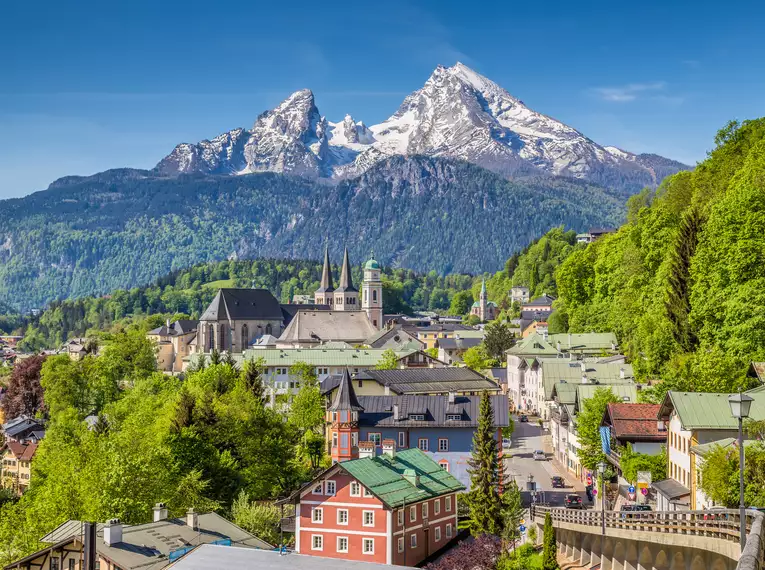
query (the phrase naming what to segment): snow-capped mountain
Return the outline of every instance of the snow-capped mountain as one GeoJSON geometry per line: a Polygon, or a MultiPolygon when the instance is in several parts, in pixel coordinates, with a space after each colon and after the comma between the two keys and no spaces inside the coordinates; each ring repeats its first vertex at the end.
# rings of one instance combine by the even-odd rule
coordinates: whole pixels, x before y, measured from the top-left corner
{"type": "Polygon", "coordinates": [[[242,174],[269,171],[336,179],[360,174],[381,160],[393,155],[428,155],[462,159],[505,175],[546,174],[569,176],[629,190],[656,184],[666,175],[689,167],[655,155],[638,155],[610,146],[601,146],[574,129],[552,118],[534,111],[495,83],[458,62],[451,67],[438,66],[422,88],[407,96],[397,111],[387,121],[368,127],[347,115],[341,122],[333,123],[320,115],[311,90],[301,90],[291,95],[276,108],[259,116],[251,130],[237,129],[197,144],[180,144],[156,166],[164,174],[199,172],[242,174]]]}

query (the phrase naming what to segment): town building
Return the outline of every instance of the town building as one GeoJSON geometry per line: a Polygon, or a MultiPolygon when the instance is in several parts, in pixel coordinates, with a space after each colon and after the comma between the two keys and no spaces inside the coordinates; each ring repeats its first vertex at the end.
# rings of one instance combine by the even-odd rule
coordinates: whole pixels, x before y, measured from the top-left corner
{"type": "Polygon", "coordinates": [[[300,310],[296,314],[277,341],[277,348],[307,348],[316,347],[329,342],[343,342],[353,345],[363,345],[367,339],[374,334],[377,330],[364,311],[337,311],[333,309],[320,311],[314,310],[300,310]]]}
{"type": "Polygon", "coordinates": [[[465,489],[458,480],[419,449],[397,450],[393,440],[385,440],[383,455],[374,456],[374,442],[359,442],[360,458],[336,463],[288,499],[296,505],[295,528],[295,551],[304,555],[387,564],[414,566],[441,550],[450,543],[457,533],[457,493],[465,489]]]}
{"type": "Polygon", "coordinates": [[[363,267],[362,296],[362,308],[366,313],[369,320],[376,329],[382,329],[384,324],[383,305],[383,296],[381,274],[381,267],[375,259],[373,254],[363,267]]]}
{"type": "Polygon", "coordinates": [[[522,304],[528,302],[530,299],[530,291],[528,287],[520,286],[512,286],[510,292],[511,303],[517,303],[522,304]]]}
{"type": "MultiPolygon", "coordinates": [[[[452,392],[445,395],[415,395],[409,394],[357,396],[350,375],[346,373],[342,377],[328,408],[326,433],[330,457],[339,462],[356,458],[364,442],[371,442],[375,453],[384,448],[384,440],[393,442],[394,450],[417,448],[426,453],[444,469],[450,472],[467,488],[470,483],[468,464],[471,455],[473,434],[478,425],[480,396],[459,396],[452,392]]],[[[506,396],[493,394],[490,398],[494,414],[497,440],[502,441],[501,429],[509,425],[509,413],[506,396]]],[[[500,444],[497,451],[501,460],[502,452],[500,444]]]]}
{"type": "Polygon", "coordinates": [[[45,434],[45,425],[42,421],[29,417],[25,415],[21,415],[8,421],[0,428],[6,441],[14,441],[18,443],[39,443],[43,438],[45,434]]]}
{"type": "Polygon", "coordinates": [[[532,300],[522,304],[522,310],[527,311],[552,311],[552,305],[555,300],[555,298],[545,293],[545,294],[535,298],[532,300]]]}
{"type": "Polygon", "coordinates": [[[182,372],[185,366],[184,359],[194,352],[198,321],[182,319],[171,324],[168,319],[165,325],[151,330],[147,333],[147,337],[157,345],[157,364],[160,371],[175,373],[182,372]]]}
{"type": "Polygon", "coordinates": [[[0,469],[0,484],[3,488],[8,489],[19,495],[23,494],[30,484],[31,472],[31,463],[38,447],[38,443],[20,443],[16,441],[8,440],[0,450],[0,455],[2,455],[2,469],[0,469]]]}
{"type": "MultiPolygon", "coordinates": [[[[692,449],[723,440],[737,437],[738,429],[737,421],[731,414],[728,399],[731,394],[723,393],[702,393],[669,391],[661,405],[657,418],[666,425],[667,435],[668,469],[667,480],[653,483],[653,487],[657,492],[657,501],[659,510],[698,510],[704,505],[699,503],[699,499],[703,499],[699,488],[700,472],[697,458],[692,449]]],[[[760,387],[746,392],[753,400],[750,410],[750,419],[757,421],[765,420],[765,393],[760,387]]]]}
{"type": "Polygon", "coordinates": [[[610,233],[614,233],[616,230],[609,228],[593,228],[589,230],[589,231],[577,234],[576,239],[577,243],[589,244],[603,236],[610,233]]]}
{"type": "Polygon", "coordinates": [[[459,332],[455,332],[454,336],[447,338],[437,339],[435,344],[438,350],[438,359],[450,365],[457,365],[463,362],[462,358],[465,352],[471,348],[479,346],[483,341],[483,336],[476,335],[472,335],[465,337],[459,332]]]}
{"type": "Polygon", "coordinates": [[[665,422],[658,420],[659,405],[655,404],[637,403],[611,403],[607,406],[601,426],[609,428],[611,437],[611,452],[607,460],[616,467],[618,473],[622,474],[620,461],[622,453],[629,445],[633,452],[648,455],[658,455],[665,452],[664,448],[667,440],[667,431],[665,422]]]}
{"type": "Polygon", "coordinates": [[[83,558],[89,555],[84,547],[85,543],[93,540],[95,547],[93,568],[105,570],[160,570],[169,567],[199,546],[205,544],[214,544],[252,549],[274,549],[272,545],[256,537],[215,513],[198,514],[192,508],[184,518],[168,518],[168,510],[164,504],[160,503],[154,507],[153,522],[135,525],[126,525],[115,519],[104,524],[87,523],[77,520],[68,520],[42,538],[40,542],[47,544],[45,548],[5,566],[6,570],[16,569],[35,570],[83,570],[83,558]]]}
{"type": "Polygon", "coordinates": [[[426,347],[424,342],[418,340],[416,333],[411,332],[398,323],[393,325],[382,329],[367,339],[365,344],[371,348],[392,349],[396,349],[402,346],[410,345],[415,342],[423,351],[426,347]]]}
{"type": "Polygon", "coordinates": [[[417,336],[418,340],[424,343],[427,349],[436,348],[438,339],[454,338],[458,334],[461,338],[476,337],[483,338],[484,333],[466,325],[455,323],[441,323],[437,321],[426,326],[422,324],[406,329],[417,336]]]}
{"type": "Polygon", "coordinates": [[[493,301],[489,301],[485,281],[485,279],[483,279],[478,301],[474,302],[471,308],[470,314],[476,316],[483,322],[494,320],[498,313],[497,305],[493,301]]]}

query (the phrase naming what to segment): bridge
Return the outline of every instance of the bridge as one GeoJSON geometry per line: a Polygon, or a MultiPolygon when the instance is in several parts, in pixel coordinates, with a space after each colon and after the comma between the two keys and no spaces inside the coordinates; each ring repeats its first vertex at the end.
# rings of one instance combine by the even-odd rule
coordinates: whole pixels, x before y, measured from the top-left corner
{"type": "Polygon", "coordinates": [[[653,511],[635,512],[579,510],[541,506],[534,506],[531,513],[532,522],[538,525],[540,538],[546,513],[550,513],[556,532],[558,551],[571,561],[572,567],[597,568],[601,570],[761,570],[765,556],[764,515],[757,511],[749,511],[746,516],[747,540],[743,553],[739,545],[741,522],[739,512],[734,510],[680,511],[661,512],[653,511]]]}

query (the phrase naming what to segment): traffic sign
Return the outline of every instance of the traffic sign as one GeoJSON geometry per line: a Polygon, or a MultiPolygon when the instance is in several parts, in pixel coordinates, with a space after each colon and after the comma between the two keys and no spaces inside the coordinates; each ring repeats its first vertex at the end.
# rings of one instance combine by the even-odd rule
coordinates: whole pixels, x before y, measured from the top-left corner
{"type": "Polygon", "coordinates": [[[519,528],[520,532],[522,533],[526,531],[526,527],[523,525],[522,524],[519,528]]]}
{"type": "Polygon", "coordinates": [[[631,493],[635,493],[635,487],[632,485],[630,485],[628,490],[630,494],[631,493]]]}
{"type": "Polygon", "coordinates": [[[521,525],[525,525],[525,521],[526,523],[525,519],[521,519],[519,524],[521,525]]]}
{"type": "Polygon", "coordinates": [[[593,495],[597,495],[598,493],[597,489],[593,489],[592,491],[593,495]]]}

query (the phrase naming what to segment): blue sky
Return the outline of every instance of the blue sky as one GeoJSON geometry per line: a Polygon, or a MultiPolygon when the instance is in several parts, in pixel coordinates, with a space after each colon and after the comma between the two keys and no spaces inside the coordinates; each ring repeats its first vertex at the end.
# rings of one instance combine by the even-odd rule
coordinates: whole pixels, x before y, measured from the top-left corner
{"type": "Polygon", "coordinates": [[[765,43],[761,41],[761,22],[765,20],[765,2],[650,0],[639,2],[573,2],[566,0],[539,2],[398,2],[301,2],[198,2],[192,1],[54,2],[5,2],[0,23],[0,198],[19,196],[42,189],[59,176],[90,173],[121,166],[150,168],[179,142],[195,142],[238,126],[250,127],[259,113],[274,106],[295,89],[313,89],[320,112],[335,121],[348,113],[370,125],[392,114],[406,94],[420,87],[437,65],[462,61],[501,85],[532,108],[566,122],[599,143],[615,145],[634,152],[653,152],[690,163],[704,158],[716,131],[729,120],[765,116],[765,43]]]}

